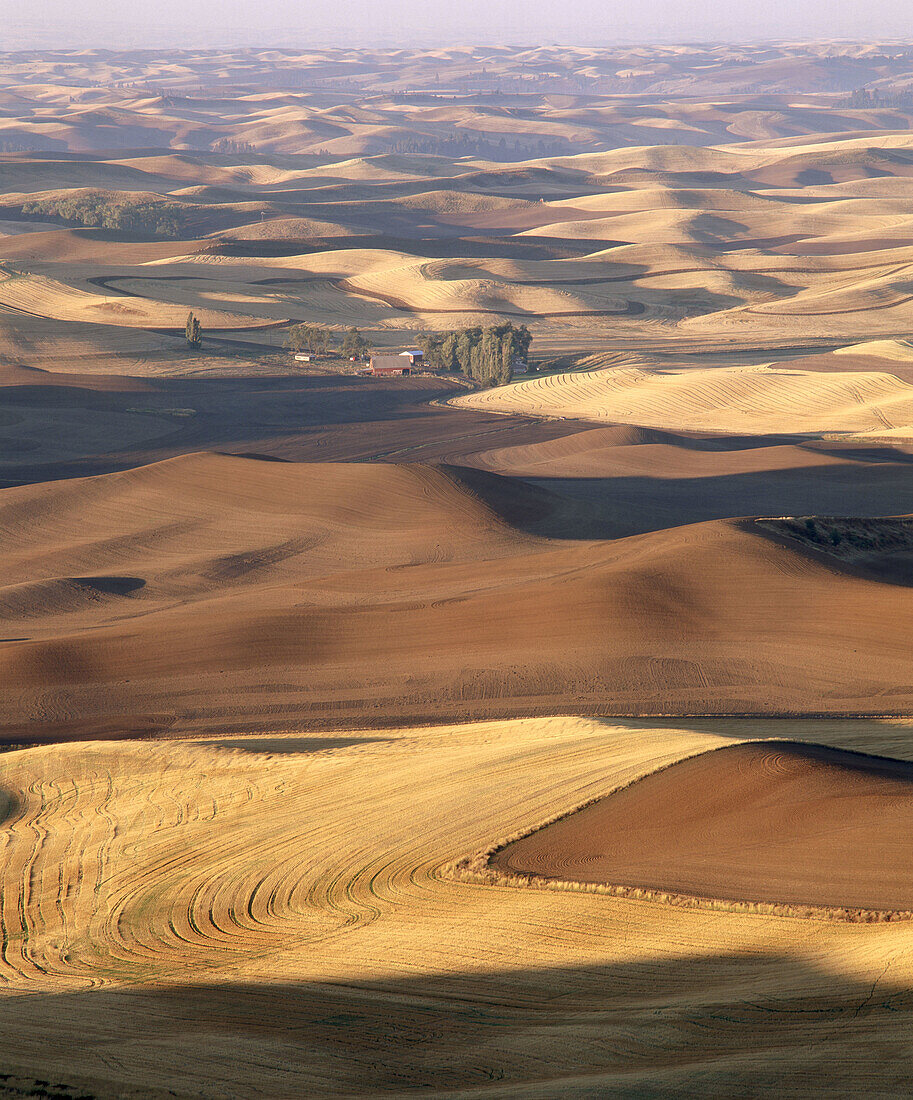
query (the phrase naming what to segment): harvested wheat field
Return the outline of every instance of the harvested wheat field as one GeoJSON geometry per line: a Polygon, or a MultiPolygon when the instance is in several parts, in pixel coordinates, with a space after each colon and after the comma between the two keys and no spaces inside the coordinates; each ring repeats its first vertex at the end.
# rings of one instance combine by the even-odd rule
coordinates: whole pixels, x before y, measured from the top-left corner
{"type": "MultiPolygon", "coordinates": [[[[195,89],[182,95],[139,94],[135,80],[225,80],[201,56],[169,73],[145,71],[140,57],[123,58],[116,87],[74,89],[73,81],[111,80],[111,72],[100,56],[70,61],[38,83],[21,73],[21,58],[8,57],[0,74],[0,91],[9,95],[0,133],[5,152],[0,185],[0,352],[59,368],[59,357],[75,349],[44,338],[37,347],[3,335],[29,317],[39,329],[85,325],[84,343],[144,348],[151,335],[178,335],[188,308],[197,311],[208,330],[277,349],[289,321],[324,324],[337,334],[355,324],[381,347],[411,342],[416,332],[515,320],[530,325],[539,355],[577,357],[586,352],[746,350],[763,366],[777,350],[821,349],[907,336],[913,227],[909,212],[911,107],[891,102],[843,103],[833,95],[783,89],[782,74],[755,94],[678,95],[659,103],[644,70],[597,71],[609,59],[592,59],[572,78],[590,89],[556,96],[535,83],[555,79],[553,71],[498,94],[467,86],[466,57],[435,57],[435,72],[451,70],[458,86],[446,94],[394,91],[368,61],[360,90],[284,90],[195,89]]],[[[868,55],[846,60],[847,71],[879,68],[868,55]]],[[[284,80],[303,61],[288,56],[271,79],[284,80]]],[[[670,87],[669,67],[696,65],[679,57],[658,62],[670,87]]],[[[690,73],[707,75],[721,60],[707,57],[690,73]]],[[[128,372],[147,373],[148,358],[138,353],[128,372]]],[[[312,56],[304,65],[313,76],[330,62],[312,56]]],[[[487,64],[509,69],[515,62],[500,53],[487,64]]],[[[245,56],[244,65],[259,73],[267,60],[245,56]]],[[[409,61],[425,72],[428,57],[409,61]]],[[[571,49],[561,64],[581,61],[571,49]]]]}
{"type": "MultiPolygon", "coordinates": [[[[0,779],[9,801],[1,855],[4,878],[0,1056],[10,1077],[66,1083],[94,1095],[374,1095],[416,1092],[547,1096],[604,1093],[776,1092],[786,1077],[794,1091],[869,1089],[889,1095],[909,1073],[910,921],[869,924],[682,907],[604,894],[477,884],[453,876],[452,862],[646,775],[643,785],[674,775],[683,758],[722,758],[746,738],[782,737],[909,758],[910,726],[897,722],[637,723],[559,718],[366,732],[185,740],[169,744],[91,743],[13,752],[0,759],[0,779]],[[874,1042],[883,1054],[875,1062],[863,1056],[874,1042]]],[[[850,777],[830,788],[835,797],[854,788],[850,777]]]]}
{"type": "Polygon", "coordinates": [[[913,386],[888,373],[801,371],[779,365],[670,371],[620,368],[589,371],[529,380],[453,399],[458,406],[497,412],[625,423],[681,431],[715,431],[735,434],[790,435],[890,436],[903,441],[913,441],[913,386]]]}

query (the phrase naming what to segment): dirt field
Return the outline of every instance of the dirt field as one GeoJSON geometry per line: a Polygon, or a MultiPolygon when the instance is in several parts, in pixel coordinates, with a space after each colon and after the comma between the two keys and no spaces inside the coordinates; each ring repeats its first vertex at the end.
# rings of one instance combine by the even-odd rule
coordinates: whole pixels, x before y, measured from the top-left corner
{"type": "MultiPolygon", "coordinates": [[[[267,728],[550,713],[904,713],[913,704],[906,676],[913,608],[907,584],[887,584],[863,569],[746,520],[691,521],[716,477],[663,481],[652,503],[646,490],[638,534],[624,513],[641,480],[606,477],[602,494],[567,490],[568,478],[532,483],[464,466],[405,463],[291,463],[199,452],[116,473],[6,489],[0,500],[5,585],[0,592],[5,627],[0,664],[7,689],[0,711],[1,736],[11,744],[121,733],[267,728]],[[677,516],[657,525],[676,500],[677,516]]],[[[842,492],[858,462],[814,453],[807,472],[782,481],[806,503],[842,492]]],[[[878,513],[910,493],[908,463],[873,462],[870,475],[857,481],[858,509],[878,513]]],[[[734,476],[742,511],[752,477],[734,476]]]]}
{"type": "MultiPolygon", "coordinates": [[[[305,375],[269,361],[262,367],[242,353],[190,360],[200,373],[150,378],[51,373],[40,369],[0,368],[0,386],[4,415],[0,425],[0,478],[7,486],[116,471],[199,450],[257,454],[294,461],[458,461],[485,448],[552,438],[580,430],[581,425],[544,426],[529,417],[497,418],[474,412],[455,414],[434,404],[462,391],[447,378],[365,379],[343,374],[305,375]],[[54,417],[67,427],[65,438],[55,437],[46,429],[54,417]]],[[[181,358],[168,358],[170,371],[181,367],[181,358]]]]}
{"type": "Polygon", "coordinates": [[[874,545],[862,561],[742,516],[857,516],[856,526],[913,510],[909,455],[903,446],[766,435],[733,437],[505,416],[440,404],[459,389],[445,379],[374,380],[335,376],[117,378],[9,368],[4,376],[2,539],[4,629],[0,663],[8,690],[0,707],[0,734],[10,745],[85,737],[370,724],[558,713],[905,713],[910,706],[906,645],[913,609],[896,547],[874,545]]]}
{"type": "Polygon", "coordinates": [[[815,907],[860,918],[913,912],[906,829],[913,805],[913,770],[907,762],[785,741],[758,741],[705,752],[641,780],[495,852],[489,865],[505,873],[575,883],[599,883],[695,897],[791,907],[815,907]]]}

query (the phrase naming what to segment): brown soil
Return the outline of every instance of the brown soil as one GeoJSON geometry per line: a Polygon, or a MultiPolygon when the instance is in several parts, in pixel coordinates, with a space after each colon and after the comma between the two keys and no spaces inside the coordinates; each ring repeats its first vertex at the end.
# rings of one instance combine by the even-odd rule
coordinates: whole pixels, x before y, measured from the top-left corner
{"type": "Polygon", "coordinates": [[[913,811],[913,766],[909,762],[869,756],[818,745],[765,740],[729,746],[694,756],[646,777],[497,851],[489,862],[501,872],[569,882],[610,884],[713,899],[851,910],[902,911],[913,909],[913,863],[909,843],[909,825],[913,811]]]}
{"type": "Polygon", "coordinates": [[[913,709],[907,641],[913,628],[913,590],[893,568],[890,586],[874,560],[863,569],[737,517],[765,515],[874,516],[913,512],[909,457],[896,447],[723,437],[498,416],[428,403],[456,390],[445,378],[378,380],[333,376],[146,378],[94,377],[8,367],[3,374],[2,475],[10,487],[0,494],[2,588],[0,736],[9,744],[91,737],[173,735],[182,731],[371,724],[551,713],[904,713],[913,709]],[[99,587],[82,583],[98,576],[124,583],[99,587]],[[206,450],[293,460],[267,462],[206,450]]]}
{"type": "MultiPolygon", "coordinates": [[[[540,441],[577,432],[587,425],[548,423],[524,417],[498,417],[441,407],[430,403],[463,391],[447,378],[366,379],[347,375],[281,375],[145,378],[67,374],[32,368],[0,365],[0,397],[6,418],[0,422],[0,486],[109,472],[189,452],[211,449],[265,455],[297,461],[357,461],[374,458],[386,461],[459,461],[483,449],[540,441]],[[63,436],[70,454],[61,454],[62,438],[47,434],[48,420],[53,414],[67,417],[63,436]],[[94,439],[91,422],[100,418],[116,419],[119,431],[109,424],[106,438],[94,439]],[[174,409],[194,410],[194,416],[173,416],[174,409]]],[[[235,365],[224,357],[213,360],[216,368],[235,365]]],[[[170,369],[180,369],[181,359],[172,360],[170,369]]]]}
{"type": "Polygon", "coordinates": [[[323,51],[254,50],[6,53],[0,80],[1,145],[0,219],[0,747],[0,781],[0,1096],[628,1096],[905,1096],[913,1073],[913,920],[873,927],[745,915],[751,901],[906,905],[907,765],[788,745],[707,752],[737,740],[781,737],[910,758],[912,722],[833,716],[913,714],[913,589],[902,569],[904,516],[913,514],[913,374],[910,355],[912,114],[906,107],[848,108],[834,88],[906,88],[913,52],[902,45],[825,43],[813,46],[323,51]],[[628,420],[608,393],[559,422],[545,392],[536,416],[442,405],[467,387],[447,378],[358,379],[341,358],[300,369],[282,349],[285,319],[360,330],[378,350],[408,347],[419,333],[512,316],[529,324],[546,391],[561,389],[558,369],[623,367],[628,420]],[[717,911],[642,902],[595,883],[573,890],[491,889],[441,872],[499,837],[520,836],[595,798],[627,839],[647,887],[721,893],[717,911]],[[27,203],[89,192],[175,204],[175,240],[23,216],[27,203]],[[771,515],[819,518],[808,539],[756,521],[771,515]],[[182,334],[189,310],[202,317],[204,347],[190,350],[182,334]],[[682,717],[687,714],[801,714],[788,719],[682,717]]]}
{"type": "Polygon", "coordinates": [[[617,538],[599,537],[602,519],[591,501],[488,472],[423,464],[288,463],[197,453],[109,475],[6,489],[0,497],[3,560],[0,729],[5,740],[16,743],[73,735],[120,716],[124,734],[241,729],[554,713],[904,713],[913,709],[908,640],[913,630],[913,589],[840,572],[793,540],[774,540],[743,521],[714,521],[617,538]]]}

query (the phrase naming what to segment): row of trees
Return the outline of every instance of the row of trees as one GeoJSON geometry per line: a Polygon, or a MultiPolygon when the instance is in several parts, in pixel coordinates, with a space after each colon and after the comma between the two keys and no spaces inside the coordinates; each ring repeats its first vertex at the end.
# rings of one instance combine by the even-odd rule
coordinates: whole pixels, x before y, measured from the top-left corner
{"type": "Polygon", "coordinates": [[[567,139],[556,139],[551,141],[541,138],[513,139],[509,142],[503,137],[497,139],[461,132],[443,136],[416,136],[395,141],[389,147],[390,151],[397,154],[429,154],[445,156],[452,159],[469,156],[495,161],[510,161],[562,155],[583,150],[583,146],[573,148],[567,139]]]}
{"type": "Polygon", "coordinates": [[[854,90],[849,97],[841,102],[840,106],[858,109],[891,108],[908,109],[913,106],[913,96],[909,89],[891,89],[887,90],[860,88],[854,90]]]}
{"type": "Polygon", "coordinates": [[[92,191],[85,191],[61,197],[26,201],[21,208],[22,215],[45,218],[56,218],[88,227],[97,227],[171,238],[179,238],[186,218],[185,209],[181,205],[167,201],[136,200],[92,191]]]}
{"type": "Polygon", "coordinates": [[[327,327],[308,323],[300,323],[290,327],[286,340],[286,346],[291,350],[297,352],[305,351],[317,355],[321,354],[325,355],[338,350],[345,356],[362,358],[371,351],[370,345],[363,335],[354,327],[347,329],[343,336],[341,344],[337,345],[337,334],[327,327]]]}
{"type": "Polygon", "coordinates": [[[533,336],[525,325],[515,327],[510,321],[502,324],[482,328],[477,326],[443,332],[421,334],[417,342],[423,351],[425,364],[431,369],[461,372],[485,386],[501,385],[511,380],[515,361],[526,362],[533,336]]]}
{"type": "Polygon", "coordinates": [[[247,142],[227,138],[223,137],[216,140],[211,143],[210,147],[213,152],[229,154],[246,154],[255,152],[254,146],[247,142]]]}

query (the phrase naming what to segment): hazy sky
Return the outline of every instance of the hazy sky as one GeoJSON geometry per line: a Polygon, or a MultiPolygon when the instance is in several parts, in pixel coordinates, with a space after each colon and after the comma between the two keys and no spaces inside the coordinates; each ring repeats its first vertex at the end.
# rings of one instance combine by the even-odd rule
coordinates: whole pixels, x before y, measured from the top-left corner
{"type": "Polygon", "coordinates": [[[0,0],[0,49],[99,45],[198,46],[248,43],[252,45],[420,45],[466,43],[540,43],[603,44],[621,41],[749,40],[800,37],[913,38],[913,5],[910,0],[623,0],[25,0],[0,0]]]}

